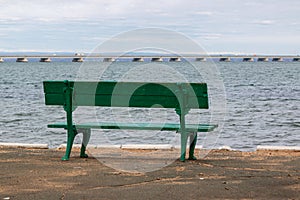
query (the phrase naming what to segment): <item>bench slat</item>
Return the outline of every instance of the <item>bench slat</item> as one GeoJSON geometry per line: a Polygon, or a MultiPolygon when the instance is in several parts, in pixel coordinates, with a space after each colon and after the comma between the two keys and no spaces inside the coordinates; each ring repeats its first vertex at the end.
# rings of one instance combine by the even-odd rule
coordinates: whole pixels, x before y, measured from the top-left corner
{"type": "MultiPolygon", "coordinates": [[[[149,108],[156,104],[161,106],[165,108],[179,108],[179,102],[175,96],[162,96],[160,97],[148,95],[149,96],[138,96],[132,95],[134,96],[116,95],[113,96],[109,95],[75,95],[73,99],[73,106],[97,106],[120,107],[140,107],[149,108]]],[[[189,108],[201,108],[208,109],[208,103],[207,98],[203,97],[190,97],[186,100],[188,101],[186,107],[189,108]]],[[[65,97],[60,94],[45,94],[45,105],[64,105],[65,101],[65,97]]]]}
{"type": "MultiPolygon", "coordinates": [[[[71,87],[74,87],[73,100],[73,106],[97,106],[130,107],[144,107],[148,108],[156,104],[160,105],[166,108],[179,108],[178,98],[179,100],[181,95],[183,95],[182,90],[184,90],[188,102],[185,106],[188,108],[197,108],[206,109],[208,108],[207,85],[204,83],[179,83],[181,84],[173,83],[150,83],[128,82],[111,82],[107,81],[99,82],[74,82],[70,82],[71,87]]],[[[64,89],[67,87],[63,81],[44,81],[45,101],[46,105],[65,105],[64,89]]]]}
{"type": "MultiPolygon", "coordinates": [[[[78,129],[118,129],[139,130],[152,130],[171,131],[178,131],[180,128],[180,124],[172,123],[167,123],[163,124],[159,123],[125,123],[105,122],[96,122],[94,123],[73,124],[78,129]]],[[[215,127],[216,129],[217,125],[205,124],[186,124],[186,130],[188,131],[207,132],[212,131],[215,127]]],[[[52,124],[48,124],[48,128],[67,128],[67,123],[65,122],[60,122],[52,124]]]]}
{"type": "MultiPolygon", "coordinates": [[[[119,107],[143,107],[145,108],[153,106],[155,104],[159,104],[166,108],[175,108],[180,106],[176,97],[170,97],[165,96],[158,98],[155,96],[146,96],[148,97],[140,96],[136,96],[114,95],[115,96],[107,95],[75,95],[73,98],[73,106],[96,106],[119,107]]],[[[64,105],[65,101],[65,97],[60,94],[46,94],[45,97],[46,101],[45,102],[46,105],[64,105]]]]}
{"type": "MultiPolygon", "coordinates": [[[[185,88],[188,96],[200,96],[207,95],[207,87],[206,83],[179,83],[181,84],[173,83],[153,83],[131,82],[123,82],[107,81],[93,82],[69,81],[71,87],[74,87],[77,94],[87,94],[96,95],[94,94],[103,95],[112,95],[110,94],[119,95],[132,95],[132,94],[145,96],[145,95],[168,96],[174,96],[174,94],[179,87],[185,88]]],[[[63,94],[63,89],[66,87],[64,81],[44,81],[44,93],[49,94],[63,94]]]]}

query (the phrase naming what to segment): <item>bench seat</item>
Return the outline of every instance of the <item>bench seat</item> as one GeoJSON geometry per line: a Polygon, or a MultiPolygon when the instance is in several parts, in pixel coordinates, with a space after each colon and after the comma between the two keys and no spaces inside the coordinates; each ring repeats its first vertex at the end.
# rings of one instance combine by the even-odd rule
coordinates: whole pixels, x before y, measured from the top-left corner
{"type": "MultiPolygon", "coordinates": [[[[78,124],[74,123],[73,127],[77,129],[117,129],[138,130],[152,130],[171,131],[179,131],[180,127],[180,124],[172,123],[167,123],[163,124],[159,123],[126,123],[104,122],[96,122],[94,123],[82,123],[78,124]]],[[[186,124],[186,131],[191,132],[207,132],[211,131],[217,127],[217,125],[203,124],[186,124]]],[[[65,122],[57,122],[59,123],[48,124],[48,128],[62,128],[67,129],[67,123],[65,122]]]]}

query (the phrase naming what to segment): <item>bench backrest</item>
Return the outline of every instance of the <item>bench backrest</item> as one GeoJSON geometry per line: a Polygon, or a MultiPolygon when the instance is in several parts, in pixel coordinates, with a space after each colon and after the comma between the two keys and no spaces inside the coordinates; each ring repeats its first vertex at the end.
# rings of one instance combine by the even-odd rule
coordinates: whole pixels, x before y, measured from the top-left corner
{"type": "Polygon", "coordinates": [[[206,109],[209,107],[206,83],[176,83],[128,82],[104,81],[95,82],[81,81],[45,81],[43,82],[45,97],[45,101],[46,105],[66,105],[67,93],[73,95],[72,96],[72,106],[96,106],[119,107],[143,107],[147,108],[159,105],[165,108],[173,108],[182,109],[183,107],[189,109],[206,109]],[[72,91],[69,93],[66,90],[72,91]]]}

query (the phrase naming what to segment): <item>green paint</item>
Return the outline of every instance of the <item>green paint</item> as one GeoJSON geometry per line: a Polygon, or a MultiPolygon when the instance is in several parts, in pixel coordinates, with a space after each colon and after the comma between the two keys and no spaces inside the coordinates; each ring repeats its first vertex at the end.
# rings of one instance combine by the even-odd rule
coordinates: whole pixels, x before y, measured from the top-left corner
{"type": "Polygon", "coordinates": [[[204,83],[154,83],[132,82],[100,81],[102,82],[85,82],[81,81],[76,82],[75,81],[44,81],[45,105],[59,105],[63,106],[66,112],[67,120],[66,122],[51,124],[48,125],[49,128],[66,128],[68,136],[66,154],[62,159],[67,160],[69,159],[74,139],[78,131],[84,134],[80,157],[87,157],[85,151],[90,135],[91,129],[121,129],[144,130],[155,130],[168,131],[173,130],[181,133],[181,153],[180,160],[185,161],[187,138],[190,132],[194,133],[189,154],[189,159],[195,159],[194,154],[194,149],[196,145],[196,133],[212,131],[218,125],[192,124],[186,124],[185,119],[185,115],[192,109],[208,109],[209,106],[207,90],[207,85],[204,83]],[[174,108],[180,119],[180,124],[174,124],[170,123],[162,124],[155,123],[151,124],[143,123],[111,123],[107,122],[99,123],[95,123],[73,124],[72,113],[78,106],[95,106],[118,107],[130,107],[151,108],[156,104],[160,105],[165,108],[174,108]]]}

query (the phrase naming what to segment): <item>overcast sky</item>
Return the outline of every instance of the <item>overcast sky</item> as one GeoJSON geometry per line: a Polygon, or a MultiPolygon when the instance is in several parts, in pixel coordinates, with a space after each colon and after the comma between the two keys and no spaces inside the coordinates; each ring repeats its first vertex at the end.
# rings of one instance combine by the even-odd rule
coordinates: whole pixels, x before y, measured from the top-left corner
{"type": "Polygon", "coordinates": [[[225,0],[173,0],[168,1],[108,0],[83,0],[79,1],[61,0],[0,0],[0,51],[56,51],[89,52],[99,44],[118,34],[135,29],[148,27],[163,28],[180,32],[200,44],[209,52],[234,52],[264,54],[300,54],[300,0],[294,0],[225,0]]]}

